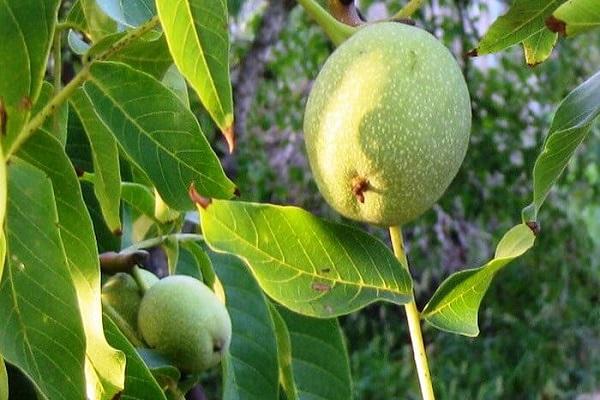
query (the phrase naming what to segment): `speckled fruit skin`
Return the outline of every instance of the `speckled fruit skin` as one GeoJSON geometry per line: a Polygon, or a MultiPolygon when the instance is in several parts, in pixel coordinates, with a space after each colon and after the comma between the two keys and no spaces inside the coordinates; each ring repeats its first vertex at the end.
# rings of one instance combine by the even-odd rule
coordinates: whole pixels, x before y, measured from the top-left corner
{"type": "Polygon", "coordinates": [[[150,288],[143,297],[138,316],[138,328],[147,344],[171,360],[181,371],[189,373],[198,373],[218,364],[223,354],[228,350],[231,338],[231,323],[229,315],[225,307],[208,287],[196,279],[182,275],[166,277],[150,288]]]}
{"type": "Polygon", "coordinates": [[[466,154],[471,126],[471,110],[468,90],[460,69],[450,52],[436,39],[424,30],[399,23],[388,22],[374,24],[361,29],[340,46],[329,58],[320,72],[311,91],[305,111],[304,128],[307,153],[315,180],[326,201],[337,211],[348,218],[382,226],[394,226],[410,222],[426,211],[440,198],[455,176],[466,154]],[[366,183],[364,190],[357,195],[355,186],[361,182],[366,183]]]}

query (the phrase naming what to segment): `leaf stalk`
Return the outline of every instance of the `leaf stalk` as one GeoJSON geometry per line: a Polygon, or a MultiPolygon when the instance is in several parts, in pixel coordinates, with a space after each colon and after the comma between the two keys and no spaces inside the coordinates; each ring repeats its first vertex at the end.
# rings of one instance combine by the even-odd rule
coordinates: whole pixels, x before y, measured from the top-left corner
{"type": "MultiPolygon", "coordinates": [[[[422,397],[425,400],[435,400],[428,363],[420,323],[420,315],[414,300],[404,305],[408,324],[413,351],[422,397]]],[[[410,273],[407,257],[405,251],[401,229],[398,225],[397,227],[390,227],[390,236],[394,253],[404,268],[410,273]]]]}

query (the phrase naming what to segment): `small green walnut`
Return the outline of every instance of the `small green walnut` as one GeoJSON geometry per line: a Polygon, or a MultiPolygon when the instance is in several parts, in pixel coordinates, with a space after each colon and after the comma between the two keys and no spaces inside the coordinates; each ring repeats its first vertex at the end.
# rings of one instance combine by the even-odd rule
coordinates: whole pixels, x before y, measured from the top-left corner
{"type": "Polygon", "coordinates": [[[410,222],[426,211],[440,198],[455,176],[466,154],[471,126],[471,108],[468,90],[460,69],[450,52],[436,39],[424,30],[398,23],[387,22],[372,24],[361,29],[340,46],[329,58],[318,75],[310,94],[306,108],[304,123],[305,140],[309,161],[316,182],[326,201],[341,214],[349,218],[377,225],[392,226],[410,222]]]}
{"type": "MultiPolygon", "coordinates": [[[[137,316],[142,297],[141,291],[135,279],[129,273],[120,272],[110,277],[102,287],[101,295],[103,303],[110,305],[134,330],[137,325],[137,316]]],[[[148,287],[159,281],[157,276],[146,270],[140,269],[140,275],[148,287]]]]}
{"type": "Polygon", "coordinates": [[[183,372],[198,373],[218,364],[223,354],[228,350],[231,338],[231,323],[229,315],[224,305],[208,287],[198,280],[191,277],[181,275],[165,277],[150,288],[143,297],[138,316],[138,328],[145,342],[167,358],[183,372]]]}

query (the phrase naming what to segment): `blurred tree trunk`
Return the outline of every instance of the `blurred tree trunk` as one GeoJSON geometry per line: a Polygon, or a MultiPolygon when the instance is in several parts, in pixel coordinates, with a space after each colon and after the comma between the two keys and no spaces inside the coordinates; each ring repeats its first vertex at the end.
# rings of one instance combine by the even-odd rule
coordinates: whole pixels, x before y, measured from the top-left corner
{"type": "Polygon", "coordinates": [[[279,36],[285,25],[289,12],[296,3],[292,0],[270,0],[270,1],[263,15],[261,25],[257,32],[255,39],[249,51],[240,64],[237,80],[234,83],[235,123],[235,130],[236,136],[243,136],[245,133],[248,116],[267,63],[270,48],[277,42],[279,36]]]}

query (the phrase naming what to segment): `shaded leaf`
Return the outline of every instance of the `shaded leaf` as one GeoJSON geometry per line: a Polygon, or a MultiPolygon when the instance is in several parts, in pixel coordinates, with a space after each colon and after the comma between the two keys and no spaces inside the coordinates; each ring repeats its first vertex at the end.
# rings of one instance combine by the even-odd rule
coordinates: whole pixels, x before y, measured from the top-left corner
{"type": "Polygon", "coordinates": [[[187,108],[191,108],[190,107],[189,97],[187,89],[187,84],[184,77],[179,71],[176,66],[177,65],[172,65],[166,72],[162,80],[162,82],[165,86],[173,91],[187,108]]]}
{"type": "Polygon", "coordinates": [[[74,28],[82,32],[87,32],[88,27],[84,12],[81,4],[81,0],[76,0],[71,7],[64,21],[74,28]]]}
{"type": "Polygon", "coordinates": [[[229,70],[229,46],[227,0],[183,0],[175,4],[169,0],[157,0],[157,10],[173,58],[179,70],[186,78],[199,96],[202,103],[217,125],[225,135],[231,150],[233,147],[233,110],[232,91],[229,70]]]}
{"type": "MultiPolygon", "coordinates": [[[[68,103],[64,102],[53,115],[52,117],[47,118],[40,128],[43,131],[57,138],[64,147],[67,140],[68,104],[68,103]],[[54,119],[56,116],[57,130],[54,129],[54,119]]],[[[51,99],[54,95],[54,90],[53,85],[48,82],[44,81],[38,98],[32,109],[32,115],[37,114],[51,99]]]]}
{"type": "Polygon", "coordinates": [[[567,165],[579,145],[589,132],[594,121],[600,114],[600,71],[599,71],[567,95],[559,105],[554,116],[548,135],[544,143],[543,149],[536,160],[533,171],[534,189],[533,202],[523,210],[522,215],[524,222],[537,220],[537,215],[551,188],[567,165]]]}
{"type": "Polygon", "coordinates": [[[4,148],[5,152],[9,150],[11,144],[19,134],[29,116],[31,108],[38,98],[46,68],[60,1],[56,0],[5,0],[0,3],[0,59],[0,113],[5,112],[5,118],[0,118],[0,131],[4,136],[4,148]]]}
{"type": "Polygon", "coordinates": [[[223,359],[223,400],[237,399],[278,400],[278,372],[276,338],[274,332],[274,328],[267,303],[264,295],[244,264],[238,259],[232,256],[212,253],[211,257],[217,273],[224,286],[227,299],[226,305],[232,321],[232,339],[229,352],[223,359]]]}
{"type": "Polygon", "coordinates": [[[124,25],[132,27],[137,27],[150,19],[156,15],[155,5],[153,0],[97,0],[99,6],[105,13],[116,21],[124,25]]]}
{"type": "Polygon", "coordinates": [[[136,350],[154,377],[161,387],[176,386],[181,377],[181,373],[169,360],[159,353],[151,349],[145,348],[140,348],[136,350]]]}
{"type": "Polygon", "coordinates": [[[565,0],[514,0],[510,8],[507,13],[499,17],[490,27],[481,40],[476,50],[476,55],[482,55],[497,52],[521,42],[545,28],[545,19],[565,0]]]}
{"type": "Polygon", "coordinates": [[[546,29],[543,29],[524,40],[523,45],[526,63],[530,66],[534,66],[546,60],[551,55],[559,35],[546,29]]]}
{"type": "Polygon", "coordinates": [[[279,306],[278,310],[288,329],[291,341],[292,357],[291,364],[298,400],[324,399],[333,400],[352,400],[352,382],[349,365],[348,354],[343,336],[337,319],[313,319],[292,312],[279,306]]]}
{"type": "Polygon", "coordinates": [[[208,143],[192,113],[185,107],[173,93],[149,75],[139,72],[123,64],[106,62],[94,64],[91,68],[91,77],[84,87],[95,108],[98,115],[115,136],[123,149],[134,163],[144,171],[152,181],[161,196],[170,207],[179,210],[190,210],[193,206],[188,194],[189,187],[193,186],[202,194],[209,197],[228,198],[233,195],[234,185],[225,175],[216,155],[208,143]]]}
{"type": "Polygon", "coordinates": [[[279,369],[279,381],[287,400],[298,400],[299,398],[298,390],[295,383],[292,365],[292,351],[290,335],[285,322],[273,304],[269,302],[271,314],[274,324],[274,328],[277,340],[277,349],[279,369]]]}
{"type": "Polygon", "coordinates": [[[350,313],[368,304],[381,300],[404,304],[412,299],[412,285],[410,277],[391,252],[381,241],[356,228],[324,221],[299,208],[240,202],[215,200],[206,209],[200,208],[202,230],[207,244],[215,250],[237,255],[247,262],[262,288],[272,298],[295,311],[311,316],[328,317],[350,313]]]}
{"type": "Polygon", "coordinates": [[[118,399],[123,400],[166,400],[164,393],[136,350],[121,332],[112,320],[104,313],[103,320],[106,337],[110,345],[122,351],[126,355],[125,382],[125,388],[118,399]]]}
{"type": "Polygon", "coordinates": [[[157,79],[162,79],[164,75],[173,62],[164,35],[157,39],[152,38],[155,33],[151,32],[148,39],[145,36],[133,42],[113,55],[109,60],[122,62],[136,69],[147,73],[153,76],[157,79]]]}
{"type": "Polygon", "coordinates": [[[166,255],[167,261],[168,274],[172,275],[176,273],[179,257],[179,244],[178,240],[170,236],[165,239],[161,246],[166,255]]]}
{"type": "Polygon", "coordinates": [[[51,181],[56,200],[57,222],[69,269],[76,292],[82,319],[85,333],[86,351],[86,365],[85,370],[89,393],[95,393],[99,399],[110,399],[123,387],[124,355],[107,344],[102,328],[102,318],[100,284],[100,272],[98,256],[92,223],[83,200],[80,186],[72,166],[60,142],[54,137],[43,132],[39,132],[27,141],[17,155],[45,173],[51,181]]]}
{"type": "Polygon", "coordinates": [[[152,190],[146,186],[141,184],[129,182],[122,182],[121,187],[121,194],[123,201],[130,205],[138,214],[146,216],[154,220],[155,199],[152,190]]]}
{"type": "Polygon", "coordinates": [[[87,31],[93,42],[96,42],[105,36],[112,34],[117,31],[117,23],[102,11],[96,0],[79,0],[87,23],[87,31]]]}
{"type": "Polygon", "coordinates": [[[0,355],[0,400],[8,400],[9,393],[8,382],[8,377],[6,367],[3,359],[0,355]]]}
{"type": "Polygon", "coordinates": [[[569,0],[556,9],[547,23],[549,27],[558,32],[567,36],[572,36],[595,29],[600,28],[600,5],[597,0],[569,0]]]}
{"type": "Polygon", "coordinates": [[[121,182],[118,147],[115,138],[98,117],[89,99],[81,89],[77,89],[70,100],[83,126],[90,145],[94,171],[94,191],[106,223],[111,232],[121,232],[120,214],[121,182]]]}
{"type": "Polygon", "coordinates": [[[510,262],[523,254],[533,246],[535,240],[535,236],[531,229],[525,224],[519,224],[508,231],[500,241],[497,246],[494,258],[482,267],[460,271],[452,275],[441,284],[425,307],[421,315],[428,322],[440,330],[467,336],[478,336],[479,330],[477,319],[479,307],[492,280],[498,271],[510,262]]]}
{"type": "Polygon", "coordinates": [[[0,286],[0,352],[6,360],[20,369],[34,382],[41,393],[48,398],[73,398],[82,399],[86,396],[84,370],[85,360],[85,338],[74,283],[71,276],[57,223],[58,217],[52,184],[43,172],[17,159],[13,159],[8,169],[8,201],[6,221],[6,235],[8,247],[7,265],[0,286]]]}
{"type": "Polygon", "coordinates": [[[214,289],[215,279],[216,278],[212,263],[208,255],[200,244],[190,241],[184,241],[180,243],[181,249],[181,254],[180,263],[184,256],[188,260],[185,265],[178,265],[177,274],[181,274],[193,276],[202,281],[208,286],[214,289]]]}
{"type": "Polygon", "coordinates": [[[6,248],[6,244],[4,234],[4,223],[6,211],[7,195],[7,186],[6,163],[5,161],[1,143],[0,144],[0,282],[2,278],[5,260],[6,248]]]}

